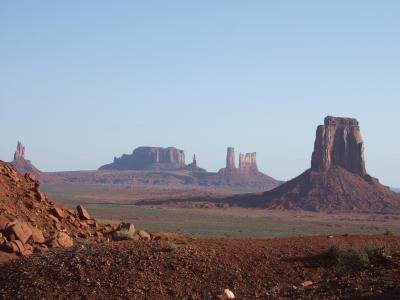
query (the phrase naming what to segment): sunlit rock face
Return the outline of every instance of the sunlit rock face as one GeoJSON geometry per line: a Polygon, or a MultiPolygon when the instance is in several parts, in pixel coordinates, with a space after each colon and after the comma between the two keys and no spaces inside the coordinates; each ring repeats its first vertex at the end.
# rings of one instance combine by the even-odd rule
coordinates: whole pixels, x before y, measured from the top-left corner
{"type": "Polygon", "coordinates": [[[333,166],[339,166],[353,173],[363,177],[367,174],[365,166],[364,153],[364,145],[358,121],[356,119],[346,118],[341,118],[329,116],[325,118],[324,125],[317,126],[316,137],[314,147],[314,151],[312,155],[312,170],[319,171],[327,171],[333,166]]]}

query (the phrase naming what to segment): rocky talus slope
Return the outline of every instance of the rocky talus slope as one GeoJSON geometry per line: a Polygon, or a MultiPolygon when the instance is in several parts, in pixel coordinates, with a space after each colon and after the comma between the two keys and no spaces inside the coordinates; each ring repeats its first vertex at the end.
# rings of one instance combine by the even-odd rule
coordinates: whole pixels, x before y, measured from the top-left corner
{"type": "Polygon", "coordinates": [[[76,211],[71,210],[50,200],[40,189],[40,184],[33,175],[28,173],[22,174],[16,171],[12,165],[0,161],[0,244],[1,250],[25,255],[55,247],[67,247],[72,246],[77,239],[86,239],[99,242],[107,240],[106,235],[116,229],[109,225],[104,226],[92,218],[83,206],[78,206],[76,211]]]}
{"type": "Polygon", "coordinates": [[[63,248],[70,247],[76,244],[96,242],[107,242],[115,238],[115,233],[124,230],[128,233],[130,238],[162,240],[168,239],[172,241],[182,239],[193,239],[191,235],[183,236],[161,233],[148,233],[144,231],[136,231],[134,225],[122,223],[118,225],[102,224],[94,219],[83,206],[77,206],[75,211],[67,208],[49,199],[40,189],[40,184],[33,175],[28,173],[22,174],[16,171],[12,165],[0,161],[0,260],[5,259],[2,255],[8,252],[20,255],[28,255],[34,252],[42,252],[52,248],[63,248]]]}

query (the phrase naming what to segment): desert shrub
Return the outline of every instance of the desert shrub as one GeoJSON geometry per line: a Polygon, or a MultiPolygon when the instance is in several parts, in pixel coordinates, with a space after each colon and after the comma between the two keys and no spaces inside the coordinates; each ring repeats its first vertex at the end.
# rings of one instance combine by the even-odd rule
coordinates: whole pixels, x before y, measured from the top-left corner
{"type": "Polygon", "coordinates": [[[385,260],[391,252],[390,248],[384,243],[380,242],[370,242],[366,243],[356,246],[348,246],[346,247],[337,243],[333,242],[329,247],[326,252],[327,256],[328,255],[336,261],[336,270],[340,273],[348,273],[361,271],[373,263],[376,263],[385,260]]]}
{"type": "Polygon", "coordinates": [[[187,245],[189,244],[189,241],[186,239],[184,239],[180,241],[182,243],[180,244],[187,245]]]}
{"type": "Polygon", "coordinates": [[[338,258],[340,251],[342,251],[342,247],[336,242],[334,242],[336,241],[332,242],[326,251],[326,253],[327,255],[336,259],[338,258]]]}
{"type": "Polygon", "coordinates": [[[170,243],[168,246],[168,250],[171,251],[175,251],[177,249],[177,245],[174,243],[170,243]]]}
{"type": "Polygon", "coordinates": [[[122,230],[115,231],[113,234],[113,239],[117,241],[126,240],[137,240],[138,238],[138,237],[131,233],[129,230],[125,229],[120,229],[122,230]]]}
{"type": "Polygon", "coordinates": [[[339,253],[337,260],[336,268],[339,273],[349,273],[361,271],[370,265],[370,261],[368,256],[364,249],[360,247],[354,247],[349,249],[341,251],[339,253]]]}
{"type": "Polygon", "coordinates": [[[368,243],[363,245],[363,249],[372,263],[375,263],[380,261],[385,260],[386,257],[391,254],[391,249],[384,243],[380,243],[376,242],[374,243],[368,243]]]}

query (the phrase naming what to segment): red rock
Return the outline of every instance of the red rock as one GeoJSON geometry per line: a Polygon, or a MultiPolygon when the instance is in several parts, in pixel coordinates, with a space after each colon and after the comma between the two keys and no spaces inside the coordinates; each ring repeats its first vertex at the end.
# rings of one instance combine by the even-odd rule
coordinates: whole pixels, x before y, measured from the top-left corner
{"type": "Polygon", "coordinates": [[[364,145],[358,121],[355,119],[333,117],[329,116],[325,118],[324,125],[318,126],[316,136],[314,151],[312,155],[312,170],[319,171],[327,171],[333,166],[339,166],[351,172],[363,177],[367,174],[365,166],[364,151],[364,145]]]}
{"type": "Polygon", "coordinates": [[[138,234],[140,238],[140,239],[147,240],[151,240],[151,238],[150,234],[146,232],[143,230],[139,230],[138,234]]]}
{"type": "Polygon", "coordinates": [[[63,232],[59,232],[59,233],[50,240],[49,240],[47,244],[52,248],[59,248],[57,247],[66,248],[70,247],[74,244],[72,239],[67,233],[63,232]]]}
{"type": "Polygon", "coordinates": [[[48,217],[56,223],[59,223],[60,221],[58,218],[53,215],[48,215],[48,217]]]}
{"type": "Polygon", "coordinates": [[[80,219],[85,220],[89,220],[91,219],[90,215],[86,209],[81,205],[80,205],[76,208],[78,212],[78,214],[80,219]]]}
{"type": "Polygon", "coordinates": [[[41,230],[37,228],[32,228],[32,238],[35,244],[36,243],[41,244],[45,242],[45,239],[41,230]]]}
{"type": "Polygon", "coordinates": [[[64,214],[62,209],[57,207],[53,207],[51,210],[52,214],[60,220],[63,218],[64,218],[64,214]]]}
{"type": "Polygon", "coordinates": [[[235,152],[233,147],[228,147],[227,151],[226,164],[226,170],[234,170],[236,169],[235,160],[235,152]]]}
{"type": "Polygon", "coordinates": [[[20,240],[16,240],[11,242],[6,246],[8,246],[8,250],[9,252],[13,252],[18,254],[24,256],[32,254],[32,251],[28,248],[24,247],[27,245],[24,245],[20,240]]]}
{"type": "Polygon", "coordinates": [[[32,231],[30,226],[27,223],[23,222],[18,222],[10,227],[10,233],[15,235],[16,239],[20,240],[24,245],[29,239],[32,235],[32,231]]]}
{"type": "Polygon", "coordinates": [[[60,246],[64,248],[71,247],[72,247],[74,243],[73,242],[72,238],[67,234],[63,232],[60,232],[57,238],[57,241],[60,246]]]}
{"type": "Polygon", "coordinates": [[[185,160],[185,154],[184,150],[181,150],[174,147],[163,148],[159,147],[139,147],[134,150],[131,154],[125,154],[120,158],[114,158],[114,161],[111,163],[100,167],[100,170],[137,170],[158,169],[162,169],[166,170],[171,169],[178,169],[186,167],[185,160]]]}
{"type": "Polygon", "coordinates": [[[0,215],[0,231],[4,231],[6,228],[8,223],[10,223],[10,220],[6,217],[2,215],[0,215]]]}

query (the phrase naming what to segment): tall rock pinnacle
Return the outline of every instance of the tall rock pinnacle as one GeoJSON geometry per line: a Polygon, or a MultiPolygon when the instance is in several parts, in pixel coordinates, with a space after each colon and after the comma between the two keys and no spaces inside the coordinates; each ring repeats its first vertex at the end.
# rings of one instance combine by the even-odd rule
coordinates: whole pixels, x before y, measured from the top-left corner
{"type": "Polygon", "coordinates": [[[325,118],[324,125],[320,125],[317,129],[311,166],[313,171],[327,171],[333,166],[340,166],[353,173],[363,177],[367,174],[365,166],[364,153],[364,145],[358,121],[356,119],[346,118],[339,118],[329,116],[325,118]]]}
{"type": "Polygon", "coordinates": [[[235,162],[235,152],[233,147],[228,147],[227,150],[226,165],[226,169],[229,170],[234,170],[236,169],[235,162]]]}
{"type": "Polygon", "coordinates": [[[25,147],[22,143],[18,141],[17,146],[17,150],[15,152],[14,157],[14,161],[18,160],[25,159],[25,147]]]}

